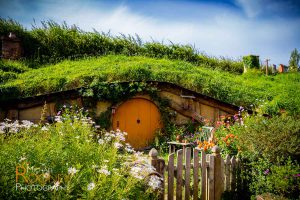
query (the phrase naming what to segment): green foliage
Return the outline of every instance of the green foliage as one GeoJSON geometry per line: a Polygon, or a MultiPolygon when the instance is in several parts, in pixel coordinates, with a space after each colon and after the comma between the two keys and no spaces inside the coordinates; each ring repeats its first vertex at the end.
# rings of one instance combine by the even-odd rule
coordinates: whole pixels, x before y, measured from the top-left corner
{"type": "Polygon", "coordinates": [[[299,184],[300,186],[299,172],[300,168],[298,164],[293,163],[290,158],[283,161],[279,159],[277,162],[273,163],[269,162],[267,158],[259,158],[258,160],[251,163],[252,170],[251,171],[251,175],[252,181],[251,179],[250,189],[253,194],[257,195],[266,193],[270,193],[275,194],[281,197],[284,197],[290,199],[298,199],[298,195],[300,191],[299,184]]]}
{"type": "Polygon", "coordinates": [[[255,68],[259,69],[260,65],[259,61],[259,57],[254,55],[247,55],[249,56],[244,56],[243,58],[243,62],[247,69],[248,68],[255,68]]]}
{"type": "Polygon", "coordinates": [[[296,48],[291,52],[291,54],[289,62],[289,67],[290,71],[298,71],[299,67],[300,53],[299,54],[296,48]]]}
{"type": "Polygon", "coordinates": [[[97,117],[95,117],[95,121],[96,123],[97,124],[102,128],[106,130],[108,130],[111,126],[111,110],[110,107],[107,111],[103,112],[97,117]]]}
{"type": "Polygon", "coordinates": [[[266,193],[271,193],[279,196],[283,198],[296,199],[298,198],[300,181],[299,178],[299,160],[300,124],[299,118],[295,118],[290,116],[274,116],[270,118],[258,115],[249,116],[244,119],[244,125],[236,124],[225,129],[221,128],[216,132],[216,136],[218,139],[218,145],[222,147],[222,153],[233,153],[237,151],[239,152],[239,156],[242,161],[242,168],[241,175],[243,184],[248,186],[243,188],[250,188],[250,194],[254,196],[266,193]],[[224,145],[224,137],[226,134],[230,136],[231,133],[233,141],[229,141],[229,145],[224,145]]]}
{"type": "Polygon", "coordinates": [[[104,139],[113,133],[106,133],[105,138],[103,133],[96,130],[91,125],[88,118],[80,112],[76,115],[70,113],[67,108],[57,123],[44,126],[40,125],[24,128],[20,131],[12,133],[8,138],[6,134],[0,134],[0,199],[7,199],[99,199],[156,199],[156,194],[146,186],[144,181],[131,176],[130,171],[130,166],[123,165],[125,160],[132,160],[134,156],[126,153],[122,153],[113,145],[117,140],[113,137],[109,140],[104,139]],[[50,189],[45,191],[37,189],[25,190],[16,189],[16,182],[25,187],[25,185],[35,185],[44,186],[50,189]],[[104,143],[98,143],[99,136],[103,138],[104,143]],[[89,183],[94,183],[94,188],[88,189],[89,183]],[[56,190],[54,186],[57,182],[59,185],[56,190]],[[16,173],[23,175],[18,175],[16,180],[16,173]]]}
{"type": "Polygon", "coordinates": [[[239,140],[242,150],[249,154],[247,157],[253,156],[254,160],[258,155],[263,155],[272,162],[276,161],[278,157],[290,157],[294,160],[295,159],[299,159],[299,155],[300,149],[299,145],[300,141],[300,122],[298,118],[294,118],[289,116],[273,116],[272,118],[268,118],[261,116],[255,116],[247,118],[245,121],[246,126],[236,126],[232,129],[238,134],[239,140]]]}
{"type": "Polygon", "coordinates": [[[3,71],[0,69],[0,84],[3,83],[4,83],[11,79],[15,79],[17,77],[16,73],[11,72],[7,72],[3,71]]]}
{"type": "MultiPolygon", "coordinates": [[[[68,60],[52,65],[47,65],[37,69],[30,69],[24,62],[19,62],[20,67],[30,70],[19,74],[16,78],[12,77],[7,81],[0,85],[0,100],[7,100],[13,98],[25,97],[80,87],[89,87],[102,82],[144,81],[167,81],[207,95],[228,103],[246,107],[248,109],[258,109],[272,115],[284,110],[289,114],[294,115],[299,115],[300,111],[300,99],[299,95],[300,85],[300,75],[296,73],[279,74],[274,76],[265,76],[257,70],[251,70],[242,75],[239,75],[217,70],[212,70],[181,61],[173,61],[165,59],[158,59],[136,56],[132,57],[116,55],[108,55],[110,56],[88,58],[75,61],[68,60]]],[[[111,96],[108,94],[101,94],[99,87],[99,94],[94,94],[97,96],[111,96]]],[[[9,60],[5,65],[12,65],[9,60]]],[[[18,63],[14,60],[14,66],[18,63]]],[[[113,91],[118,89],[113,87],[113,91]]],[[[113,99],[118,99],[120,95],[113,99]]]]}
{"type": "Polygon", "coordinates": [[[148,42],[144,44],[139,36],[127,36],[122,34],[119,36],[112,36],[108,33],[100,33],[96,31],[92,32],[85,32],[75,25],[70,26],[64,22],[63,24],[59,24],[53,21],[41,21],[42,26],[40,27],[34,25],[31,31],[25,30],[20,24],[13,20],[0,19],[0,35],[6,35],[10,32],[15,32],[25,43],[25,50],[27,58],[34,60],[33,65],[36,65],[40,63],[55,63],[64,59],[75,59],[87,56],[100,56],[110,54],[121,54],[129,56],[137,56],[135,55],[149,56],[155,58],[164,58],[187,61],[196,65],[203,65],[209,68],[220,69],[236,73],[242,73],[242,63],[239,61],[234,61],[231,59],[210,57],[203,54],[199,54],[192,46],[186,45],[173,44],[165,45],[161,43],[154,42],[150,43],[148,42]]]}
{"type": "Polygon", "coordinates": [[[4,71],[5,72],[23,73],[29,70],[30,70],[26,64],[22,62],[18,61],[8,60],[0,60],[0,70],[4,71]]]}

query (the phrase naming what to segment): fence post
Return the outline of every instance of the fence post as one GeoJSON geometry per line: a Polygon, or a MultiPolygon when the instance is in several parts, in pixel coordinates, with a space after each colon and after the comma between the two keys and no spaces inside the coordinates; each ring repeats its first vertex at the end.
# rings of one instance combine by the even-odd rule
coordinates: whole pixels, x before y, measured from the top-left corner
{"type": "Polygon", "coordinates": [[[164,187],[165,183],[164,178],[165,162],[164,159],[158,158],[158,151],[154,148],[152,148],[149,153],[151,165],[154,167],[163,180],[162,182],[162,186],[160,198],[161,199],[163,200],[164,198],[164,187]]]}
{"type": "Polygon", "coordinates": [[[174,153],[170,154],[168,158],[169,158],[168,163],[168,191],[167,190],[168,194],[168,200],[173,200],[174,198],[174,153]]]}
{"type": "Polygon", "coordinates": [[[182,200],[182,193],[183,179],[182,175],[183,169],[183,151],[182,149],[177,151],[177,161],[176,180],[177,178],[176,183],[176,200],[182,200]]]}
{"type": "Polygon", "coordinates": [[[231,163],[230,160],[230,156],[228,155],[226,156],[225,165],[225,189],[226,191],[230,191],[230,186],[231,188],[230,181],[230,167],[231,163]]]}
{"type": "Polygon", "coordinates": [[[235,192],[236,188],[236,159],[234,155],[231,159],[231,178],[230,183],[231,181],[230,185],[231,183],[231,191],[234,192],[235,192]]]}
{"type": "Polygon", "coordinates": [[[185,153],[186,154],[185,157],[185,200],[189,200],[190,198],[191,193],[190,188],[190,176],[191,170],[190,172],[191,168],[191,148],[189,147],[187,147],[185,153]]]}
{"type": "Polygon", "coordinates": [[[202,150],[201,153],[201,200],[206,200],[207,198],[207,169],[206,154],[204,150],[202,150]]]}
{"type": "Polygon", "coordinates": [[[214,146],[212,149],[214,160],[214,195],[214,199],[216,200],[220,200],[223,192],[223,186],[224,188],[223,182],[223,178],[224,174],[222,172],[221,160],[222,158],[220,154],[220,149],[218,146],[214,146]]]}
{"type": "Polygon", "coordinates": [[[198,149],[195,148],[193,152],[193,179],[194,177],[193,182],[193,200],[198,200],[199,186],[199,153],[198,149]]]}

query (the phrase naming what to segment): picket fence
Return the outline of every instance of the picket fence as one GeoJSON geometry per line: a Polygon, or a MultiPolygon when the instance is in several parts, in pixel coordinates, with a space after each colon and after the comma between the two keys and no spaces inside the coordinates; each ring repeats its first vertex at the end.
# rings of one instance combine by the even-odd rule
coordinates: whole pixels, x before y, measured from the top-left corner
{"type": "Polygon", "coordinates": [[[173,153],[169,154],[167,163],[166,165],[165,160],[158,157],[158,153],[156,149],[152,149],[149,153],[151,165],[155,167],[160,177],[163,178],[163,187],[161,191],[160,199],[164,199],[173,200],[176,196],[176,200],[186,199],[216,200],[220,200],[221,196],[224,191],[235,191],[237,184],[237,170],[239,166],[239,160],[234,157],[231,157],[227,155],[225,161],[221,156],[219,147],[216,146],[212,148],[212,154],[207,154],[202,150],[188,147],[183,151],[183,149],[177,150],[176,155],[173,153]]]}

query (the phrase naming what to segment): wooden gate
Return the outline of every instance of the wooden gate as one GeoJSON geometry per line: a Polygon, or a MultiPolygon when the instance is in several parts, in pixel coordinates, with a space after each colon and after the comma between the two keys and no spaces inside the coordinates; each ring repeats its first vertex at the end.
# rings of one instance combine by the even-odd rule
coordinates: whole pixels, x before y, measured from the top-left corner
{"type": "Polygon", "coordinates": [[[167,165],[164,167],[160,166],[166,162],[162,159],[157,158],[153,153],[157,150],[151,150],[149,154],[151,158],[151,163],[163,177],[165,177],[163,186],[166,188],[161,196],[161,199],[173,200],[176,196],[176,200],[181,199],[187,199],[216,200],[220,200],[221,196],[224,191],[235,191],[237,182],[236,179],[237,171],[239,164],[239,160],[234,157],[230,157],[227,155],[225,160],[221,157],[219,148],[216,146],[212,148],[213,154],[206,154],[203,150],[186,148],[184,157],[183,150],[179,150],[175,153],[169,154],[167,165]]]}

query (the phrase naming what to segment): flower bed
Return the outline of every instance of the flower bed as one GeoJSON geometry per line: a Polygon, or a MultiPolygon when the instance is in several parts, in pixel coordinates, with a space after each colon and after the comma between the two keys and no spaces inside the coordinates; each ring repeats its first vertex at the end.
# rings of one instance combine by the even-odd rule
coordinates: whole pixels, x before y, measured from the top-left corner
{"type": "Polygon", "coordinates": [[[0,124],[0,139],[1,143],[0,148],[0,199],[31,199],[35,198],[44,199],[54,198],[59,199],[86,198],[91,199],[154,199],[158,196],[157,190],[161,187],[159,178],[152,176],[147,178],[149,174],[156,171],[149,163],[147,158],[140,153],[133,150],[130,145],[125,143],[126,133],[118,131],[114,132],[107,132],[99,130],[90,118],[84,115],[82,111],[74,113],[66,109],[63,115],[56,116],[54,124],[37,125],[27,121],[17,122],[6,121],[0,124]]]}

